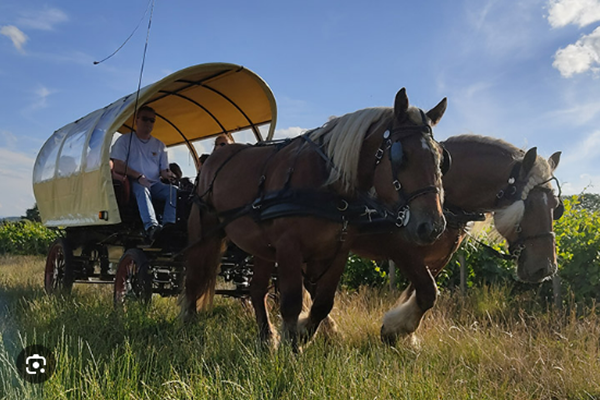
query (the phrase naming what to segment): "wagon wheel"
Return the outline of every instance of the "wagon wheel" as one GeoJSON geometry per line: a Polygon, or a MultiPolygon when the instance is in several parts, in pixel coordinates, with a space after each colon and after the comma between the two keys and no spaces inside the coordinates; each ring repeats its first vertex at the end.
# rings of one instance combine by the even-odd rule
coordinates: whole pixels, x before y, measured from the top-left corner
{"type": "Polygon", "coordinates": [[[115,307],[122,306],[126,301],[133,300],[140,301],[145,304],[149,303],[152,293],[151,278],[148,272],[149,264],[146,256],[141,249],[133,248],[126,251],[119,261],[115,277],[114,288],[114,303],[115,307]]]}
{"type": "Polygon", "coordinates": [[[74,280],[73,275],[73,257],[71,248],[68,242],[65,238],[57,238],[49,250],[46,262],[44,285],[45,289],[48,294],[68,294],[71,292],[74,280]]]}

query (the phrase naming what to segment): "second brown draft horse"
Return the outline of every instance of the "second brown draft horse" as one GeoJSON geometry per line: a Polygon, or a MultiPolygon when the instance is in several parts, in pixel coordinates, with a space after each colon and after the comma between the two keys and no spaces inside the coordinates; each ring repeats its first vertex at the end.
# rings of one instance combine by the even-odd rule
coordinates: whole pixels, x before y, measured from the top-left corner
{"type": "Polygon", "coordinates": [[[434,244],[423,246],[416,246],[408,242],[394,232],[386,235],[365,235],[353,243],[352,251],[373,259],[392,259],[401,272],[411,283],[403,293],[397,306],[385,315],[381,330],[382,340],[393,344],[399,336],[415,340],[413,333],[418,327],[424,313],[434,305],[437,292],[435,278],[446,265],[467,234],[467,226],[470,221],[481,220],[489,213],[493,214],[495,228],[508,242],[512,257],[517,263],[517,276],[525,282],[538,282],[554,274],[557,269],[556,247],[552,221],[561,217],[563,209],[560,197],[553,192],[551,181],[557,179],[552,175],[560,160],[560,152],[555,153],[547,160],[537,155],[536,147],[525,152],[502,140],[476,135],[460,135],[441,142],[452,156],[452,166],[443,179],[445,195],[446,230],[434,244]]]}
{"type": "MultiPolygon", "coordinates": [[[[186,318],[211,305],[224,235],[240,248],[255,256],[255,272],[269,277],[273,263],[277,263],[283,335],[296,347],[298,334],[298,319],[302,306],[302,292],[303,280],[318,282],[318,289],[314,292],[312,312],[314,327],[308,330],[310,335],[332,308],[334,295],[351,246],[358,233],[358,225],[365,224],[374,216],[388,220],[401,234],[404,240],[424,245],[431,243],[444,231],[445,223],[442,206],[441,166],[444,160],[443,150],[433,138],[431,127],[438,123],[446,109],[446,98],[427,113],[409,105],[405,90],[401,89],[396,96],[393,108],[375,108],[360,110],[332,120],[323,126],[294,139],[275,145],[265,146],[227,145],[215,151],[203,165],[188,225],[190,245],[186,253],[186,279],[182,302],[182,313],[186,318]]],[[[260,300],[253,295],[253,303],[261,326],[260,300]]],[[[261,327],[261,336],[267,341],[272,335],[261,327]]],[[[255,275],[257,283],[265,280],[255,275]]],[[[254,293],[262,291],[255,287],[254,293]]]]}

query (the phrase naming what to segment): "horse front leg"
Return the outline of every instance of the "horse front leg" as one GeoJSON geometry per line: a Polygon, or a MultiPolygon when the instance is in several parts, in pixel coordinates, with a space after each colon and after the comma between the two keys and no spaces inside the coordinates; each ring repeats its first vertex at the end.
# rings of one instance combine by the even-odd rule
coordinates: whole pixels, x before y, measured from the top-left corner
{"type": "Polygon", "coordinates": [[[280,310],[282,318],[282,333],[283,339],[291,344],[294,351],[298,352],[298,318],[302,309],[302,261],[303,257],[298,243],[292,240],[280,239],[276,247],[276,256],[279,290],[280,288],[280,310]]]}
{"type": "Polygon", "coordinates": [[[254,257],[253,275],[250,284],[250,294],[253,307],[255,311],[255,315],[259,331],[259,337],[262,344],[275,347],[277,345],[278,339],[275,334],[268,315],[266,301],[270,280],[275,264],[269,261],[254,257]]]}
{"type": "Polygon", "coordinates": [[[411,284],[402,294],[399,303],[391,310],[386,313],[383,319],[383,323],[381,329],[381,337],[383,341],[389,344],[394,344],[399,337],[407,337],[413,344],[417,344],[416,339],[413,334],[419,326],[425,312],[434,306],[437,296],[437,287],[434,279],[431,273],[425,264],[421,262],[412,263],[405,260],[402,263],[396,262],[404,276],[410,280],[411,284]]]}
{"type": "Polygon", "coordinates": [[[346,263],[348,252],[341,252],[332,260],[326,261],[312,262],[307,265],[307,269],[309,276],[318,277],[316,282],[305,282],[305,285],[312,298],[312,304],[308,316],[300,320],[299,325],[299,332],[304,342],[308,342],[314,335],[320,324],[324,322],[326,326],[328,333],[333,333],[336,329],[336,323],[328,316],[334,305],[334,299],[340,278],[343,272],[346,263]]]}

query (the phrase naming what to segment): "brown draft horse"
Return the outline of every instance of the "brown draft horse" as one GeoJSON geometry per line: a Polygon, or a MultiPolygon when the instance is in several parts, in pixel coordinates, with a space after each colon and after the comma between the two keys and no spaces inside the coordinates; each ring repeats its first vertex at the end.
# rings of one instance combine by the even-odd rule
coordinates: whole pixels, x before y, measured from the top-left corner
{"type": "MultiPolygon", "coordinates": [[[[517,274],[520,279],[530,282],[538,282],[554,274],[556,270],[556,247],[552,228],[553,220],[560,218],[563,208],[559,198],[554,195],[550,182],[561,157],[559,151],[546,160],[538,156],[536,148],[530,149],[527,153],[501,140],[475,135],[462,135],[453,137],[442,143],[452,157],[452,166],[443,178],[445,193],[446,230],[435,243],[423,246],[416,245],[405,240],[398,230],[377,234],[361,234],[351,247],[353,252],[372,259],[391,259],[410,282],[409,287],[402,293],[398,305],[385,315],[381,331],[382,340],[391,344],[399,337],[407,337],[412,341],[416,340],[413,334],[418,327],[425,312],[434,305],[437,294],[435,278],[445,266],[466,236],[469,222],[485,218],[485,214],[493,213],[496,230],[509,242],[512,256],[518,263],[517,274]]],[[[266,295],[266,282],[270,278],[255,268],[255,275],[251,283],[252,290],[256,290],[255,299],[266,295]]],[[[315,294],[313,285],[305,281],[305,285],[313,298],[315,294]]],[[[336,326],[329,317],[327,321],[330,326],[336,326]]],[[[256,314],[267,315],[264,308],[256,314]]]]}
{"type": "Polygon", "coordinates": [[[550,181],[555,179],[553,173],[559,162],[560,152],[555,153],[547,160],[537,156],[536,147],[525,152],[504,141],[476,135],[461,135],[449,139],[442,143],[452,157],[452,166],[443,179],[447,225],[445,232],[434,244],[423,246],[416,246],[408,242],[394,232],[390,235],[364,235],[352,245],[352,252],[375,259],[391,259],[410,282],[409,287],[402,293],[398,305],[384,316],[381,332],[382,340],[393,344],[398,337],[409,336],[409,340],[415,340],[413,333],[418,327],[425,312],[435,304],[437,291],[435,278],[442,270],[467,234],[468,221],[481,220],[487,212],[493,214],[495,229],[509,242],[511,255],[518,262],[517,275],[522,281],[538,282],[554,274],[557,268],[555,237],[553,231],[553,220],[561,217],[563,208],[560,198],[553,193],[550,181]]]}
{"type": "MultiPolygon", "coordinates": [[[[250,146],[235,144],[222,147],[213,153],[203,166],[196,193],[198,199],[193,206],[188,223],[189,246],[186,252],[186,281],[181,303],[184,319],[211,305],[224,235],[245,251],[255,256],[256,281],[265,281],[259,275],[269,276],[273,263],[277,263],[283,335],[297,348],[298,319],[302,306],[302,279],[318,282],[312,306],[314,326],[308,330],[310,335],[332,308],[335,291],[351,246],[359,230],[344,213],[348,209],[359,209],[364,219],[373,213],[385,216],[401,232],[404,240],[421,244],[431,243],[443,232],[445,225],[441,200],[443,195],[440,167],[443,150],[433,139],[431,127],[439,122],[446,108],[446,98],[427,113],[409,105],[405,90],[401,89],[396,96],[394,108],[376,108],[360,110],[332,120],[322,127],[278,146],[250,146]]],[[[264,330],[260,308],[264,306],[264,298],[255,298],[258,291],[255,285],[252,296],[263,340],[271,340],[271,332],[264,330]]]]}

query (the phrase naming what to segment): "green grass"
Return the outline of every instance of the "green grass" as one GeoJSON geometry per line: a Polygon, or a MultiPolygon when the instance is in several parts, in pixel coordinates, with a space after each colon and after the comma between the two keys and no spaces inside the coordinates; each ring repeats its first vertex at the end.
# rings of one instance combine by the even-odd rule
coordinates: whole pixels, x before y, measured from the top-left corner
{"type": "Polygon", "coordinates": [[[76,285],[72,295],[64,298],[46,296],[42,288],[44,262],[41,258],[22,257],[0,258],[0,399],[414,399],[600,399],[600,321],[595,311],[559,314],[542,310],[529,298],[509,298],[507,288],[474,289],[468,297],[443,294],[418,331],[422,349],[416,350],[401,342],[395,347],[383,346],[378,336],[382,315],[393,306],[396,295],[383,291],[364,289],[356,293],[339,293],[332,313],[338,324],[338,333],[328,339],[319,334],[300,354],[293,354],[286,345],[271,351],[260,349],[252,309],[238,300],[217,297],[214,311],[188,327],[179,320],[176,299],[154,297],[150,308],[130,307],[125,313],[113,311],[111,286],[76,285]],[[39,343],[53,349],[57,358],[57,369],[51,379],[41,386],[23,383],[14,370],[14,360],[23,346],[39,343]]]}

